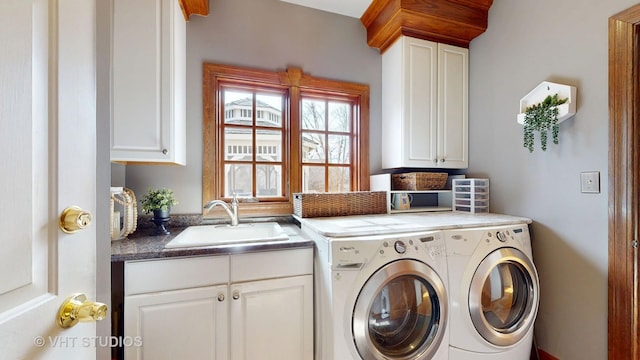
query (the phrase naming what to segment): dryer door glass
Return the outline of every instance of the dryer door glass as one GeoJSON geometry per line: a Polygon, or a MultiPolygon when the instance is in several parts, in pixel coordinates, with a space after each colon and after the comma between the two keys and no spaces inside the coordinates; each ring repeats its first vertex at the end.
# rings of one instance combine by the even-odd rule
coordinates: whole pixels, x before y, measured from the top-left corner
{"type": "Polygon", "coordinates": [[[356,303],[354,313],[353,330],[357,348],[363,359],[408,359],[421,358],[425,354],[437,350],[444,330],[444,322],[447,317],[446,312],[444,288],[442,282],[432,269],[423,263],[412,260],[401,260],[388,264],[376,272],[365,284],[356,303]]]}
{"type": "Polygon", "coordinates": [[[497,345],[507,346],[515,343],[522,338],[533,323],[537,311],[538,295],[538,284],[537,275],[533,266],[528,257],[518,250],[510,248],[503,248],[493,252],[482,261],[476,271],[472,280],[469,296],[469,307],[472,320],[479,333],[487,340],[497,345]]]}

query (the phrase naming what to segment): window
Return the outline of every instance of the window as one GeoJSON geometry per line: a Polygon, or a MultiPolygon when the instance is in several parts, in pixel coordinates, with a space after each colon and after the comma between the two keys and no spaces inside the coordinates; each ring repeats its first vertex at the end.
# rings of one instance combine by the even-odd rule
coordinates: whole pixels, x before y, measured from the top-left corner
{"type": "Polygon", "coordinates": [[[292,213],[292,194],[298,192],[336,192],[369,190],[368,147],[368,86],[364,85],[314,78],[296,68],[281,72],[271,72],[205,63],[203,72],[203,203],[216,199],[230,200],[234,193],[252,200],[240,203],[242,216],[279,215],[292,213]]]}

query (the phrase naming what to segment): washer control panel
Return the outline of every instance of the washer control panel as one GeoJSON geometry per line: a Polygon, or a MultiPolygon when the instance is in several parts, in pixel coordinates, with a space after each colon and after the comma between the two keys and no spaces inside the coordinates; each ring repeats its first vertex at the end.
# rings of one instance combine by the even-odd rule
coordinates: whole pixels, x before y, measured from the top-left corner
{"type": "Polygon", "coordinates": [[[446,254],[442,231],[433,231],[426,233],[419,233],[379,236],[346,238],[338,240],[334,240],[330,242],[331,253],[330,256],[330,262],[334,269],[339,269],[346,270],[350,269],[355,270],[360,269],[375,257],[394,257],[417,256],[426,252],[433,259],[446,256],[446,254]]]}
{"type": "Polygon", "coordinates": [[[394,242],[394,247],[395,251],[399,254],[403,254],[406,253],[407,249],[407,248],[403,241],[399,240],[398,240],[394,242]]]}

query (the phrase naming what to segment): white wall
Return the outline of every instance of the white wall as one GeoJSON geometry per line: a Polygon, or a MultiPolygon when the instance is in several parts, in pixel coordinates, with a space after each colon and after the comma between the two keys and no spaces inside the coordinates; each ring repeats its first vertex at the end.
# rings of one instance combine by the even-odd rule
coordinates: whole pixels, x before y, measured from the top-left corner
{"type": "MultiPolygon", "coordinates": [[[[296,66],[313,76],[366,84],[370,85],[370,102],[371,144],[380,144],[380,106],[381,58],[378,50],[366,46],[366,30],[358,19],[329,13],[274,0],[211,0],[209,17],[192,16],[187,25],[187,167],[147,166],[126,166],[126,186],[132,188],[139,198],[150,187],[171,187],[181,203],[172,208],[173,213],[200,213],[202,204],[202,63],[207,62],[236,65],[271,70],[285,70],[287,66],[296,66]]],[[[381,153],[372,150],[370,163],[373,171],[379,170],[381,153]]]]}
{"type": "Polygon", "coordinates": [[[607,359],[607,287],[608,241],[607,237],[608,141],[608,17],[635,4],[633,0],[598,1],[594,0],[534,1],[495,0],[490,11],[488,30],[472,42],[470,49],[470,174],[489,176],[491,183],[491,211],[532,217],[534,259],[539,271],[541,286],[541,303],[536,329],[538,346],[561,359],[607,359]],[[515,122],[520,99],[544,79],[578,87],[577,116],[560,125],[560,146],[550,144],[546,153],[537,149],[531,154],[522,146],[522,127],[515,122]],[[601,194],[584,194],[580,192],[580,175],[581,171],[600,171],[601,194]]]}

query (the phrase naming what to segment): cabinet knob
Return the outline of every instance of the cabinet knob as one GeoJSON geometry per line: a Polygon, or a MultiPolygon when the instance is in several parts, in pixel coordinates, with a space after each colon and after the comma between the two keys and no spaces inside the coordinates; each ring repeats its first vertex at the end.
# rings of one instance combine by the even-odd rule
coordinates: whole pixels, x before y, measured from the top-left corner
{"type": "Polygon", "coordinates": [[[218,294],[217,299],[219,302],[223,302],[225,299],[225,295],[223,293],[219,293],[221,294],[218,294]]]}
{"type": "Polygon", "coordinates": [[[162,152],[164,155],[168,154],[168,150],[167,149],[163,149],[162,152]]]}
{"type": "Polygon", "coordinates": [[[445,162],[445,159],[443,158],[439,161],[444,162],[445,162]]]}
{"type": "Polygon", "coordinates": [[[236,289],[233,293],[232,297],[234,300],[238,300],[240,297],[239,291],[237,290],[236,289]]]}
{"type": "Polygon", "coordinates": [[[434,158],[434,163],[437,163],[438,161],[437,157],[435,160],[434,158]]]}

